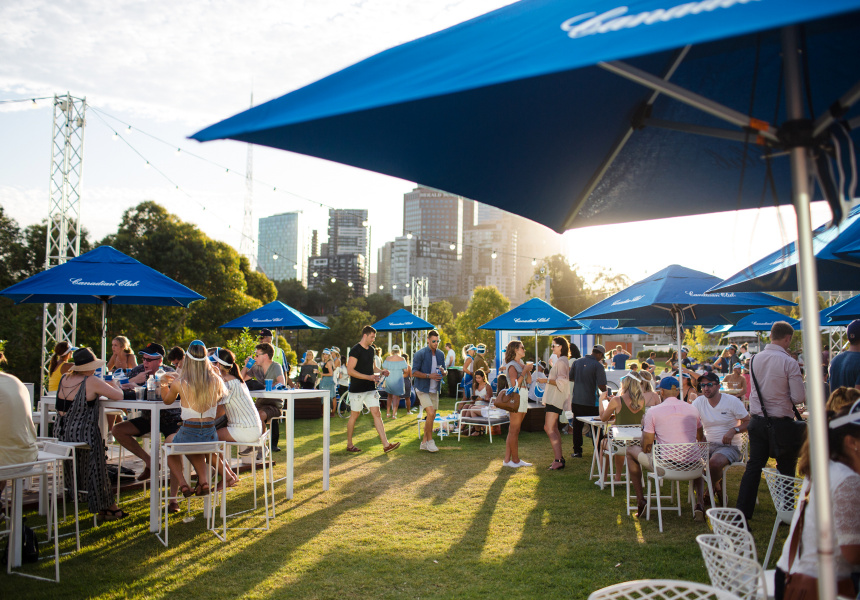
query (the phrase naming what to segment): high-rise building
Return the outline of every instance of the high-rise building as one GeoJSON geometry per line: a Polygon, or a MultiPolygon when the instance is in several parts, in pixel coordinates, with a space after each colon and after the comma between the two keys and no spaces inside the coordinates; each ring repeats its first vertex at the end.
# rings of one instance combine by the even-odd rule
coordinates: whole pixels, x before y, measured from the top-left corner
{"type": "Polygon", "coordinates": [[[318,244],[318,237],[311,236],[311,247],[319,246],[318,253],[309,256],[307,271],[307,289],[319,289],[323,283],[334,279],[351,285],[356,295],[368,295],[369,275],[369,247],[370,241],[367,209],[329,209],[328,242],[318,244]]]}
{"type": "Polygon", "coordinates": [[[461,288],[466,296],[471,296],[472,291],[479,286],[494,286],[516,305],[523,301],[517,291],[518,270],[524,268],[518,260],[518,232],[502,221],[493,221],[475,226],[464,233],[464,245],[461,276],[461,288]]]}
{"type": "Polygon", "coordinates": [[[428,296],[431,302],[459,295],[460,262],[457,248],[451,249],[449,243],[413,236],[399,236],[394,240],[391,250],[390,273],[392,297],[399,301],[403,300],[404,295],[408,295],[412,278],[424,277],[428,279],[428,296]]]}
{"type": "Polygon", "coordinates": [[[382,288],[377,290],[383,293],[392,294],[392,278],[391,274],[392,256],[394,245],[394,241],[388,241],[383,246],[378,249],[377,262],[377,287],[382,285],[382,288]]]}
{"type": "Polygon", "coordinates": [[[275,281],[297,279],[306,284],[306,259],[308,252],[308,234],[301,211],[295,211],[259,218],[257,259],[258,267],[266,276],[275,281]]]}

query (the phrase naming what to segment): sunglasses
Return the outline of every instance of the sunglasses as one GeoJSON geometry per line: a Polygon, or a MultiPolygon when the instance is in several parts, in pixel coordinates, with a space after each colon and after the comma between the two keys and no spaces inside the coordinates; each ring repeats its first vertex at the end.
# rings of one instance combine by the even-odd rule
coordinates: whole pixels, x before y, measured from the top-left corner
{"type": "Polygon", "coordinates": [[[158,358],[150,358],[144,357],[143,360],[143,362],[155,362],[162,359],[158,358]]]}
{"type": "Polygon", "coordinates": [[[708,382],[706,383],[702,383],[700,384],[702,388],[711,387],[711,386],[715,386],[718,384],[714,382],[708,382]]]}

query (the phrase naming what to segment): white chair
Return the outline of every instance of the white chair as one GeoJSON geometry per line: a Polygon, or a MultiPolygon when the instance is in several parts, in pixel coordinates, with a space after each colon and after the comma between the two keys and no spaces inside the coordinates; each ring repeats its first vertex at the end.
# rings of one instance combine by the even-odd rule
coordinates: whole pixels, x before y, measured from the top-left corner
{"type": "MultiPolygon", "coordinates": [[[[6,507],[8,528],[0,533],[9,535],[9,540],[7,556],[7,574],[14,574],[45,581],[51,581],[51,579],[20,572],[13,570],[13,560],[15,544],[20,546],[22,532],[17,532],[17,524],[21,522],[21,515],[23,508],[21,486],[24,480],[36,477],[47,477],[58,468],[55,460],[46,460],[0,467],[0,480],[12,480],[11,498],[11,510],[7,499],[6,507]]],[[[56,532],[58,526],[57,517],[57,492],[59,487],[56,478],[52,478],[53,483],[49,490],[52,509],[48,511],[53,518],[53,527],[56,532]]],[[[59,554],[59,543],[58,536],[54,535],[55,583],[60,581],[59,554]]]]}
{"type": "Polygon", "coordinates": [[[588,600],[739,600],[738,596],[724,590],[700,583],[675,580],[639,580],[620,583],[597,590],[589,595],[588,600]]]}
{"type": "Polygon", "coordinates": [[[741,456],[739,461],[732,462],[724,467],[721,474],[722,500],[722,506],[727,506],[727,471],[731,468],[741,467],[745,468],[749,457],[749,438],[747,432],[743,432],[741,435],[742,444],[741,449],[741,456]]]}
{"type": "MultiPolygon", "coordinates": [[[[482,428],[486,429],[489,435],[490,444],[492,442],[493,436],[492,431],[495,426],[509,425],[510,421],[510,417],[509,413],[500,409],[495,409],[491,403],[486,417],[482,416],[460,416],[458,423],[458,443],[461,439],[461,435],[464,427],[468,426],[482,428]]],[[[418,417],[419,431],[419,439],[423,431],[421,427],[421,409],[419,409],[418,417]]],[[[455,404],[462,404],[462,401],[455,404]]]]}
{"type": "Polygon", "coordinates": [[[721,535],[703,534],[695,537],[700,548],[711,583],[716,588],[730,592],[743,600],[768,600],[767,587],[764,572],[760,565],[755,561],[735,553],[730,539],[721,535]]]}
{"type": "MultiPolygon", "coordinates": [[[[116,489],[116,502],[118,505],[120,501],[122,466],[125,452],[125,448],[121,445],[119,445],[117,468],[116,489]]],[[[151,453],[151,433],[145,433],[139,437],[144,443],[144,450],[151,453]]],[[[145,499],[149,483],[149,478],[142,479],[143,488],[140,499],[145,499]]],[[[128,498],[126,500],[134,500],[138,498],[128,498]]],[[[144,467],[149,467],[149,464],[145,464],[144,467]]]]}
{"type": "Polygon", "coordinates": [[[784,523],[790,527],[796,506],[797,499],[802,485],[802,478],[783,475],[773,468],[763,468],[762,473],[766,481],[777,513],[772,533],[764,560],[762,564],[763,568],[767,568],[779,526],[784,523]]]}
{"type": "MultiPolygon", "coordinates": [[[[227,529],[242,529],[246,530],[255,529],[269,530],[269,520],[275,518],[275,493],[274,486],[275,482],[272,470],[273,466],[270,448],[270,440],[271,430],[267,430],[258,440],[252,443],[226,442],[229,456],[233,455],[230,448],[251,447],[260,449],[263,453],[262,471],[264,487],[265,527],[232,527],[228,524],[227,529]],[[270,498],[271,499],[271,518],[270,516],[270,498]]],[[[256,510],[258,506],[257,491],[257,478],[256,459],[252,463],[252,475],[254,479],[254,489],[253,494],[254,502],[253,509],[223,515],[225,519],[256,510]]],[[[222,485],[226,488],[226,482],[222,481],[222,485]]],[[[286,476],[281,479],[286,480],[286,476]]]]}
{"type": "MultiPolygon", "coordinates": [[[[39,443],[38,460],[54,461],[55,467],[53,475],[56,479],[59,490],[64,491],[67,484],[63,462],[71,461],[72,485],[75,526],[76,550],[80,552],[80,536],[78,494],[76,468],[75,443],[61,442],[54,440],[39,443]]],[[[48,540],[52,538],[51,519],[51,508],[49,504],[47,534],[48,540]]],[[[66,519],[66,502],[65,493],[63,493],[63,523],[66,519]]]]}
{"type": "Polygon", "coordinates": [[[713,490],[707,466],[709,458],[709,446],[707,442],[700,442],[676,444],[661,444],[654,442],[651,458],[653,471],[647,471],[647,518],[650,519],[652,481],[654,482],[659,526],[659,531],[662,532],[662,511],[667,510],[677,510],[680,517],[681,511],[680,481],[688,481],[691,487],[694,480],[700,477],[704,478],[713,503],[713,490]],[[670,498],[673,483],[677,489],[677,506],[662,506],[661,501],[660,487],[664,479],[670,481],[670,498]]]}
{"type": "Polygon", "coordinates": [[[735,553],[757,562],[757,552],[754,539],[746,527],[746,520],[742,512],[735,508],[710,508],[706,513],[714,533],[728,538],[731,543],[735,553]]]}
{"type": "MultiPolygon", "coordinates": [[[[171,497],[169,489],[169,470],[167,464],[168,456],[179,456],[186,458],[190,455],[209,455],[209,465],[216,464],[215,457],[220,455],[223,461],[222,478],[226,478],[226,462],[229,458],[226,448],[226,442],[216,442],[186,443],[167,443],[163,444],[160,456],[161,498],[163,506],[162,522],[156,536],[166,548],[169,542],[169,504],[170,500],[189,501],[196,496],[186,498],[181,495],[171,497]],[[164,538],[160,537],[162,528],[164,532],[164,538]]],[[[209,493],[204,496],[204,515],[206,519],[206,528],[222,541],[226,541],[227,532],[226,505],[226,486],[222,487],[220,495],[221,499],[222,534],[215,527],[215,502],[219,496],[215,492],[216,486],[212,480],[209,487],[209,493]]]]}
{"type": "Polygon", "coordinates": [[[615,497],[615,486],[624,484],[629,489],[629,485],[627,482],[628,473],[625,467],[624,479],[616,482],[614,478],[615,472],[614,462],[614,457],[618,456],[625,457],[626,464],[626,452],[628,446],[638,444],[640,440],[616,439],[616,433],[623,432],[628,430],[632,431],[641,432],[641,426],[617,426],[609,427],[606,436],[606,446],[603,450],[602,455],[609,463],[608,476],[607,480],[606,470],[603,468],[603,476],[600,481],[600,488],[604,490],[607,483],[611,486],[611,495],[615,497]]]}

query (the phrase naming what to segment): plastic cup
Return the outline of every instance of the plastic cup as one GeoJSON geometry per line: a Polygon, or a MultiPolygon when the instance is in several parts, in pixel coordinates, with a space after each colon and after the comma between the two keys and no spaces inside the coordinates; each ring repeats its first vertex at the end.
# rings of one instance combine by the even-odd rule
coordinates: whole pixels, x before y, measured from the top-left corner
{"type": "Polygon", "coordinates": [[[250,369],[251,368],[255,365],[255,359],[251,358],[253,359],[248,360],[246,364],[246,367],[250,369]]]}
{"type": "Polygon", "coordinates": [[[273,380],[271,379],[266,379],[265,382],[265,391],[272,391],[273,387],[273,380]]]}
{"type": "Polygon", "coordinates": [[[136,400],[143,400],[146,390],[146,388],[142,386],[138,386],[134,387],[135,395],[136,400]]]}

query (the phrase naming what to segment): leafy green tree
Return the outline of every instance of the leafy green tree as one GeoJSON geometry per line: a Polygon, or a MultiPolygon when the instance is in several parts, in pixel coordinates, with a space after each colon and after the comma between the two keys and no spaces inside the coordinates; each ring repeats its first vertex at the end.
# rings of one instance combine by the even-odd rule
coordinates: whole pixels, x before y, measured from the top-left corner
{"type": "Polygon", "coordinates": [[[367,311],[373,316],[373,322],[378,321],[388,316],[398,310],[404,308],[403,304],[394,300],[390,294],[374,293],[366,297],[366,303],[367,311]]]}
{"type": "Polygon", "coordinates": [[[586,280],[578,271],[575,265],[569,265],[565,256],[558,254],[544,258],[535,269],[534,276],[526,288],[526,293],[544,297],[545,280],[548,275],[551,279],[550,286],[550,304],[569,315],[574,316],[605,297],[630,286],[630,282],[626,275],[613,273],[609,270],[601,271],[591,278],[592,283],[589,285],[586,280]]]}
{"type": "Polygon", "coordinates": [[[478,329],[479,326],[504,313],[510,309],[510,301],[494,286],[482,286],[475,288],[465,311],[459,314],[455,320],[455,325],[458,343],[486,344],[488,354],[494,354],[496,350],[494,345],[495,339],[493,331],[483,330],[478,329]]]}
{"type": "Polygon", "coordinates": [[[699,362],[703,362],[709,358],[713,354],[710,348],[712,344],[711,337],[702,326],[695,326],[694,328],[685,330],[684,344],[689,350],[689,356],[699,362]]]}

